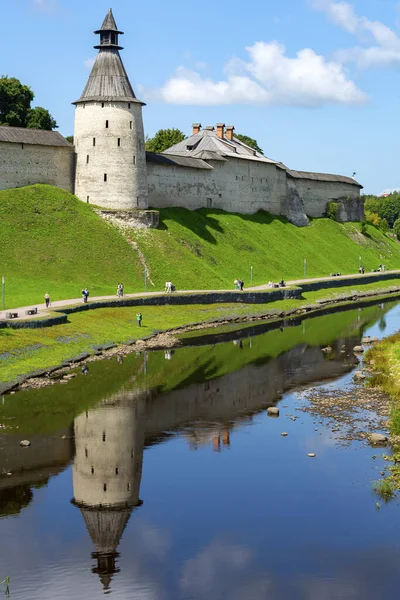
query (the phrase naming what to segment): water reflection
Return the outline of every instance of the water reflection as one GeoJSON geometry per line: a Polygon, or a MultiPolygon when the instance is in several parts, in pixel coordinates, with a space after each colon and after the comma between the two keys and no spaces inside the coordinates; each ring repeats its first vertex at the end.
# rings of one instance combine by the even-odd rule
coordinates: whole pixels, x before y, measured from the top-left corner
{"type": "Polygon", "coordinates": [[[141,504],[139,493],[141,480],[145,430],[144,425],[145,400],[139,398],[133,401],[118,398],[106,401],[97,409],[87,411],[75,419],[74,426],[76,451],[73,468],[73,482],[74,498],[72,502],[80,509],[95,549],[92,556],[98,562],[91,572],[98,574],[105,590],[109,588],[112,576],[120,570],[116,567],[117,549],[122,535],[133,509],[141,504]]]}

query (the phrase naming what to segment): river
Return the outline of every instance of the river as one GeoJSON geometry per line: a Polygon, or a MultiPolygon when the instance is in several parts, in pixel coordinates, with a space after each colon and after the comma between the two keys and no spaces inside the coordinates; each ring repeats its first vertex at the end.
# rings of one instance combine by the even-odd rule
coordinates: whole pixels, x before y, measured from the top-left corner
{"type": "Polygon", "coordinates": [[[199,345],[199,339],[187,335],[184,347],[163,352],[138,352],[118,362],[115,358],[91,364],[87,376],[80,372],[69,383],[0,397],[0,580],[9,575],[12,600],[94,599],[109,595],[114,599],[161,600],[366,600],[394,596],[400,585],[400,509],[397,500],[380,505],[371,485],[384,467],[382,455],[389,450],[372,448],[363,440],[342,441],[340,427],[311,412],[303,411],[310,390],[352,390],[352,378],[359,361],[352,351],[364,335],[384,337],[400,328],[400,304],[386,303],[288,323],[283,327],[265,332],[254,326],[240,333],[225,331],[222,342],[199,345]],[[279,407],[278,419],[267,415],[268,406],[279,407]],[[27,449],[18,444],[25,438],[32,443],[27,449]]]}

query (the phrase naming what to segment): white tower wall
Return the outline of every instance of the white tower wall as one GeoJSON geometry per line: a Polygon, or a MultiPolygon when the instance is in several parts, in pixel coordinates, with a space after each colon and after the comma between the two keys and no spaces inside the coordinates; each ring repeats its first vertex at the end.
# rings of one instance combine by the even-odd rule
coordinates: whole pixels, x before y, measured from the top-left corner
{"type": "Polygon", "coordinates": [[[82,201],[113,209],[124,209],[147,208],[147,185],[145,147],[141,102],[89,102],[76,104],[74,138],[77,156],[75,193],[82,201]]]}

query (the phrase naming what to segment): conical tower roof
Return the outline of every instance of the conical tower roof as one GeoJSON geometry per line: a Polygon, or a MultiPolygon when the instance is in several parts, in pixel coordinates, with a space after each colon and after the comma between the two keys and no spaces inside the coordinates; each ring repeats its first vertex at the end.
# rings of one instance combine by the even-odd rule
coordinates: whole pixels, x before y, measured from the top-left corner
{"type": "Polygon", "coordinates": [[[122,510],[81,507],[81,511],[91,539],[95,548],[96,553],[101,554],[110,554],[115,552],[132,511],[131,507],[122,510]]]}
{"type": "Polygon", "coordinates": [[[118,44],[118,35],[123,33],[117,27],[111,9],[110,9],[105,18],[101,28],[94,33],[100,34],[100,45],[95,46],[99,51],[88,80],[81,97],[72,104],[91,102],[135,102],[144,105],[144,103],[137,99],[130,82],[121,58],[119,52],[122,48],[118,44]]]}
{"type": "Polygon", "coordinates": [[[124,33],[118,29],[112,12],[112,9],[110,8],[106,16],[100,29],[95,31],[94,34],[99,34],[103,31],[110,31],[116,32],[120,34],[124,33]]]}

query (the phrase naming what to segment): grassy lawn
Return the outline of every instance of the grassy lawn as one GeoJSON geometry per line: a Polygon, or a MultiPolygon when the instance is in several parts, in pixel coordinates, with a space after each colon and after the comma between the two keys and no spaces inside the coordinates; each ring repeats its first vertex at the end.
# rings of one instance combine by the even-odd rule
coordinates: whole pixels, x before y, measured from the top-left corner
{"type": "MultiPolygon", "coordinates": [[[[310,303],[322,298],[332,298],[345,293],[355,291],[353,287],[336,290],[322,290],[305,294],[303,300],[292,300],[278,301],[266,304],[227,304],[176,306],[152,306],[98,309],[70,315],[68,324],[40,329],[0,329],[0,381],[7,381],[36,369],[54,366],[82,352],[93,352],[94,346],[109,343],[122,343],[134,338],[144,337],[158,330],[163,330],[183,325],[229,316],[256,317],[271,310],[284,310],[310,303]],[[137,328],[136,315],[139,309],[143,315],[142,328],[137,328]]],[[[382,284],[375,283],[360,287],[359,289],[378,289],[384,291],[392,282],[388,281],[383,289],[382,284]]]]}
{"type": "Polygon", "coordinates": [[[352,273],[357,271],[360,257],[368,272],[382,263],[389,268],[400,268],[400,245],[372,226],[367,226],[367,235],[361,235],[359,223],[340,224],[328,219],[314,219],[309,227],[299,229],[282,218],[261,212],[250,216],[205,209],[194,211],[177,208],[160,210],[161,223],[159,229],[129,230],[129,240],[116,228],[99,217],[93,208],[65,191],[44,184],[0,192],[0,274],[6,277],[6,308],[42,302],[44,293],[48,292],[53,300],[78,297],[83,286],[88,286],[92,296],[113,294],[119,281],[124,282],[126,293],[144,290],[144,267],[134,246],[138,246],[148,267],[151,281],[147,286],[147,290],[162,290],[167,279],[173,280],[178,289],[231,289],[234,278],[241,277],[247,287],[250,283],[250,267],[253,267],[253,285],[261,284],[271,280],[303,278],[303,260],[307,258],[307,277],[325,276],[331,272],[352,273]]]}

